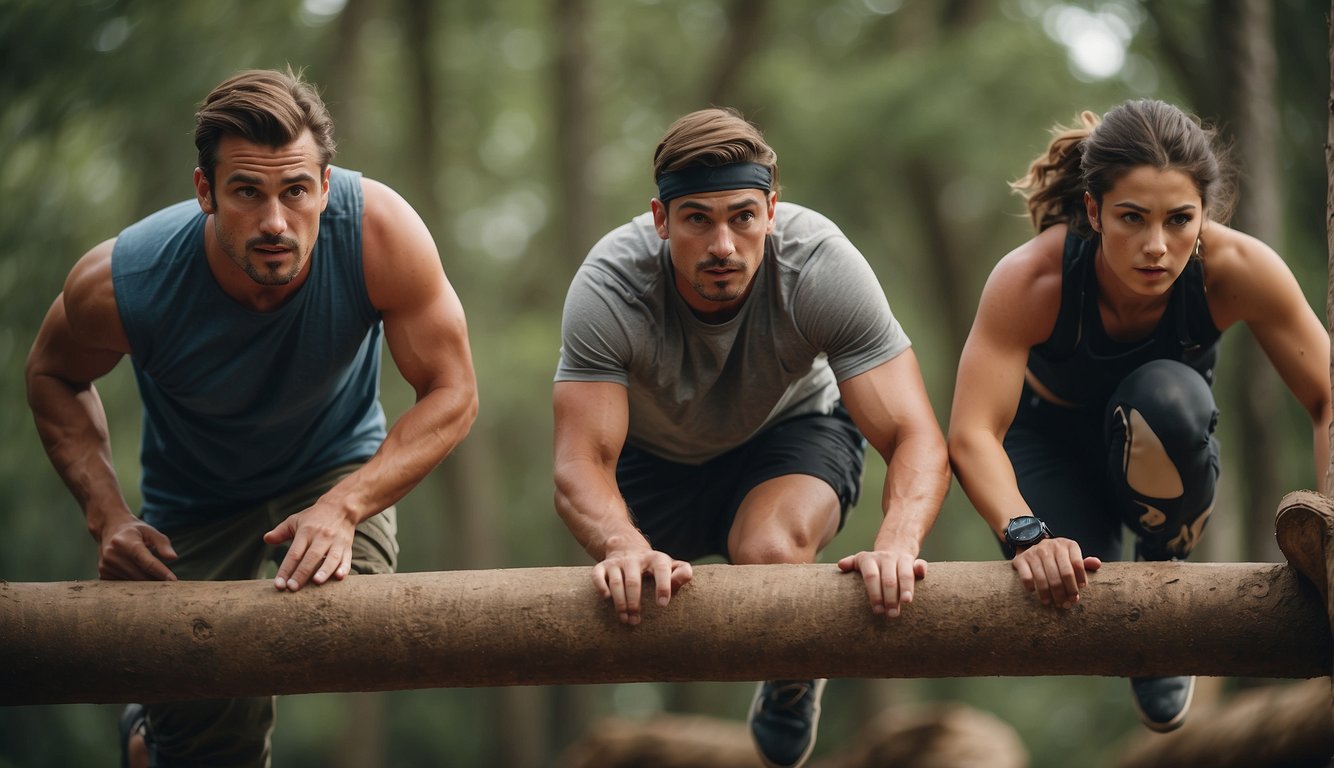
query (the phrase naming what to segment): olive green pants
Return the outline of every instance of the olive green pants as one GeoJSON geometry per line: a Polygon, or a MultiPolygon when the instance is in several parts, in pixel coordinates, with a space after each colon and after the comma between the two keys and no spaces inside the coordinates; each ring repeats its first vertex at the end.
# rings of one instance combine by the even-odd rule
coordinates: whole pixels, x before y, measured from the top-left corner
{"type": "MultiPolygon", "coordinates": [[[[150,737],[156,746],[159,766],[269,767],[276,698],[270,697],[161,703],[146,705],[150,737]]],[[[179,559],[169,564],[179,579],[220,581],[262,579],[267,562],[280,563],[287,548],[268,546],[261,537],[289,516],[312,505],[324,493],[361,464],[337,468],[284,495],[213,522],[171,531],[170,538],[179,559]]],[[[351,572],[355,574],[393,573],[397,563],[396,509],[391,507],[360,524],[355,531],[351,572]]],[[[299,653],[299,638],[294,651],[299,653]]]]}

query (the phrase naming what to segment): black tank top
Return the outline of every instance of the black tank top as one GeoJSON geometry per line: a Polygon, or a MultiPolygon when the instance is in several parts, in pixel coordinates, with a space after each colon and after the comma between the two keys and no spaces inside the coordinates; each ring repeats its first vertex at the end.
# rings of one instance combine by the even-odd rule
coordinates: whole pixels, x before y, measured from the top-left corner
{"type": "Polygon", "coordinates": [[[1204,264],[1200,259],[1191,259],[1173,286],[1169,302],[1158,325],[1147,338],[1125,342],[1111,340],[1103,327],[1097,301],[1098,285],[1094,266],[1099,239],[1084,240],[1072,232],[1067,235],[1064,247],[1060,310],[1051,338],[1031,349],[1027,368],[1058,398],[1079,407],[1103,407],[1122,378],[1146,362],[1159,359],[1177,360],[1193,367],[1212,386],[1218,353],[1217,343],[1221,335],[1211,317],[1205,297],[1204,264]]]}

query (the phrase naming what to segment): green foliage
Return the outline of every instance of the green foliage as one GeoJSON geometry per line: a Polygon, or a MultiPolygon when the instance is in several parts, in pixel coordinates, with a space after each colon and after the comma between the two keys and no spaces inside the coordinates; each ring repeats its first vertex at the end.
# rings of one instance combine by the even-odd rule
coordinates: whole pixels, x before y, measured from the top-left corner
{"type": "MultiPolygon", "coordinates": [[[[483,410],[468,444],[476,493],[460,497],[449,471],[437,472],[399,505],[405,570],[464,568],[462,520],[481,527],[499,567],[586,563],[552,510],[550,388],[558,350],[561,303],[575,263],[558,245],[571,213],[559,187],[556,104],[570,84],[556,79],[556,4],[522,0],[414,4],[403,0],[181,2],[137,0],[0,0],[0,243],[0,368],[0,433],[0,519],[8,539],[0,555],[0,578],[16,582],[95,578],[95,552],[78,510],[45,459],[25,404],[22,363],[41,319],[79,255],[139,217],[190,194],[192,110],[210,87],[239,68],[295,66],[322,86],[339,126],[339,162],[396,187],[417,207],[436,236],[443,264],[468,313],[483,410]],[[425,27],[408,16],[413,8],[427,14],[425,27]]],[[[1170,4],[1170,29],[1142,23],[1130,43],[1126,76],[1096,81],[1071,70],[1066,50],[1043,31],[1053,0],[982,2],[964,19],[948,19],[938,2],[835,1],[755,4],[758,41],[723,94],[765,129],[781,160],[783,196],[828,213],[866,254],[915,344],[939,420],[946,424],[960,342],[950,323],[966,319],[993,263],[1029,235],[1020,203],[1005,186],[1045,144],[1049,127],[1145,94],[1189,104],[1163,56],[1169,41],[1199,62],[1209,54],[1205,38],[1168,39],[1178,27],[1204,29],[1210,6],[1199,1],[1170,4]],[[940,215],[955,262],[944,262],[924,216],[940,215]]],[[[652,149],[671,118],[705,104],[733,39],[729,4],[716,0],[589,2],[585,54],[591,93],[591,216],[599,233],[648,208],[652,149]]],[[[1275,4],[1287,255],[1314,306],[1324,303],[1324,144],[1329,84],[1323,6],[1289,0],[1275,4]]],[[[1097,762],[1135,727],[1123,681],[1056,678],[895,682],[896,700],[961,700],[996,713],[1019,728],[1038,765],[1097,762]]],[[[495,765],[504,736],[502,692],[449,690],[387,693],[385,765],[495,765]]],[[[0,765],[85,765],[111,760],[116,708],[81,705],[0,711],[0,765]]],[[[274,752],[283,766],[335,765],[346,715],[343,696],[284,698],[274,752]]],[[[137,503],[138,401],[126,363],[98,384],[108,412],[116,464],[130,504],[137,503]]],[[[995,544],[956,485],[925,548],[929,559],[992,559],[995,544]]],[[[870,717],[854,680],[830,686],[820,755],[835,751],[870,717]]],[[[884,463],[869,455],[863,500],[825,555],[827,562],[871,544],[884,463]]],[[[674,699],[678,686],[593,687],[594,711],[674,699]]],[[[741,718],[750,686],[700,683],[699,710],[741,718]]],[[[412,395],[389,366],[383,394],[391,418],[409,406],[412,395]]],[[[1309,435],[1298,413],[1291,428],[1292,465],[1307,465],[1309,435]]],[[[560,729],[555,713],[545,723],[550,754],[579,734],[560,729]]],[[[1135,2],[1093,3],[1071,5],[1138,10],[1135,2]]],[[[564,692],[543,691],[553,710],[564,692]]]]}

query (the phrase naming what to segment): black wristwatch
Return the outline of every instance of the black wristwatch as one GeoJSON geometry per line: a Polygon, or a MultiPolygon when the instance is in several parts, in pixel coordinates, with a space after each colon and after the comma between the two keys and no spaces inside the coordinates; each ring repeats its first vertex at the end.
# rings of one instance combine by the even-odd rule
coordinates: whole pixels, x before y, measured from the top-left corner
{"type": "Polygon", "coordinates": [[[1042,540],[1054,536],[1044,522],[1037,517],[1029,515],[1012,518],[1008,523],[1004,532],[1004,541],[1011,549],[1031,546],[1042,540]]]}

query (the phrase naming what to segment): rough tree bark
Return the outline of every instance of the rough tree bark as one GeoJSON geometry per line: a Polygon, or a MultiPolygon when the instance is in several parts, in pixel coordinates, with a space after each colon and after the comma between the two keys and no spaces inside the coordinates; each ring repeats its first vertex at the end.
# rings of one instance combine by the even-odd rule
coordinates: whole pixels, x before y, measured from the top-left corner
{"type": "Polygon", "coordinates": [[[1306,678],[1328,674],[1331,653],[1329,617],[1316,592],[1286,564],[1111,563],[1093,576],[1076,609],[1045,609],[1020,586],[1005,562],[959,563],[935,563],[903,617],[889,622],[870,613],[860,580],[827,564],[756,566],[704,565],[667,608],[648,607],[643,625],[624,627],[592,588],[584,567],[359,576],[292,594],[278,593],[268,581],[143,583],[85,582],[0,584],[0,704],[144,701],[308,692],[544,684],[833,677],[918,677],[1004,675],[1229,675],[1306,678]]]}

